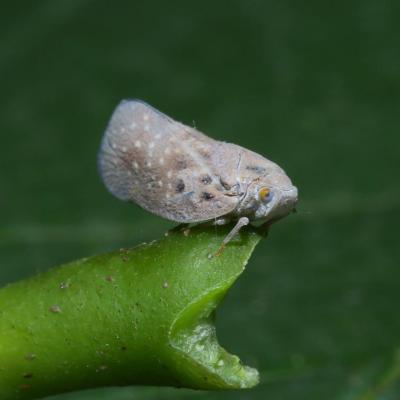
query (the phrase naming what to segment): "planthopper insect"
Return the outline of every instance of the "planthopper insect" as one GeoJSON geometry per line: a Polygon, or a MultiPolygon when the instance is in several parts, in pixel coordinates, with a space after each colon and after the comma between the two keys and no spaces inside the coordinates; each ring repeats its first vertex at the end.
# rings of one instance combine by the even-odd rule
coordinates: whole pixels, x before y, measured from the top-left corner
{"type": "Polygon", "coordinates": [[[278,165],[254,152],[237,145],[212,139],[197,130],[176,121],[140,100],[124,100],[117,107],[112,115],[102,141],[98,159],[100,174],[108,190],[119,199],[136,203],[146,210],[170,220],[182,223],[190,223],[211,221],[219,226],[235,220],[236,225],[223,241],[220,251],[241,228],[252,220],[259,220],[271,222],[281,218],[293,211],[297,201],[297,189],[285,173],[278,165]]]}

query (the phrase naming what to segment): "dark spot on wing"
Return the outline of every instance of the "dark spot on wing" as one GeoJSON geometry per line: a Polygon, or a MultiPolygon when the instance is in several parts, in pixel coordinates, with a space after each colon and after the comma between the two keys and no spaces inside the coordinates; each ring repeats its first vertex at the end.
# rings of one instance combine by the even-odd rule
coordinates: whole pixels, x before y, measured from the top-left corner
{"type": "Polygon", "coordinates": [[[258,174],[264,174],[266,171],[266,169],[262,167],[254,165],[248,165],[247,167],[246,165],[246,170],[252,171],[258,174]]]}
{"type": "Polygon", "coordinates": [[[202,192],[201,197],[204,200],[208,201],[214,198],[214,195],[208,192],[202,192]]]}
{"type": "Polygon", "coordinates": [[[176,160],[176,169],[179,170],[183,170],[187,168],[188,166],[188,164],[186,160],[184,159],[180,159],[176,160]]]}
{"type": "Polygon", "coordinates": [[[203,184],[207,185],[211,183],[212,182],[212,178],[207,174],[200,177],[200,182],[203,184]]]}
{"type": "Polygon", "coordinates": [[[210,153],[209,152],[204,150],[200,150],[200,155],[205,159],[210,159],[211,157],[210,153]]]}
{"type": "Polygon", "coordinates": [[[184,191],[185,187],[184,181],[181,179],[179,179],[176,185],[176,192],[178,193],[182,193],[184,191]]]}
{"type": "Polygon", "coordinates": [[[225,188],[223,189],[230,190],[231,188],[231,186],[225,181],[220,177],[220,181],[221,185],[225,188]]]}

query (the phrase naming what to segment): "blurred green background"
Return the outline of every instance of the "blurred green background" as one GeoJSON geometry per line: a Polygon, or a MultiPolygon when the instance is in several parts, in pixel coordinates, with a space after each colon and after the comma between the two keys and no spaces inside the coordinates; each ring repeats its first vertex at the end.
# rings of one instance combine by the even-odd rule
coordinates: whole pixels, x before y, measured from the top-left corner
{"type": "Polygon", "coordinates": [[[268,239],[260,243],[245,273],[222,306],[217,319],[221,344],[261,371],[261,385],[250,391],[213,393],[165,388],[129,388],[96,390],[59,396],[59,400],[130,399],[321,399],[400,399],[400,254],[398,241],[400,221],[399,184],[400,46],[400,2],[374,0],[317,2],[243,0],[221,1],[131,1],[49,0],[45,1],[4,3],[0,17],[0,136],[0,281],[3,285],[73,259],[158,238],[173,224],[111,197],[97,176],[96,155],[103,130],[114,107],[123,98],[141,98],[183,123],[192,124],[213,137],[243,145],[272,159],[283,167],[300,190],[299,212],[274,226],[268,239]]]}

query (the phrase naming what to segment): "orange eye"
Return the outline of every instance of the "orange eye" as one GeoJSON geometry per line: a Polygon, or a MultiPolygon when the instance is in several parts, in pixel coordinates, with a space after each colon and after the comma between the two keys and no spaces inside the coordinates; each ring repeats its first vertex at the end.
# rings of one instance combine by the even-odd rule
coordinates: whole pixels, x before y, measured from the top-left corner
{"type": "Polygon", "coordinates": [[[268,188],[264,187],[259,190],[259,197],[261,201],[265,201],[269,195],[270,194],[270,190],[268,188]]]}

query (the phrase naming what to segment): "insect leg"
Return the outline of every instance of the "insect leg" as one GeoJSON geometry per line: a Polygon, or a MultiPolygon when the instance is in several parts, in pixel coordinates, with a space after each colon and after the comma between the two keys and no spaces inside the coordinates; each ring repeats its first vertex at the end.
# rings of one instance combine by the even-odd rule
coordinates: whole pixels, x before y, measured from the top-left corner
{"type": "Polygon", "coordinates": [[[216,253],[216,256],[219,256],[221,254],[225,247],[240,230],[243,226],[245,226],[249,224],[249,219],[246,217],[241,217],[233,228],[229,233],[224,239],[220,247],[216,253]]]}
{"type": "Polygon", "coordinates": [[[216,219],[213,221],[213,225],[219,226],[224,225],[230,222],[230,219],[226,218],[222,218],[224,217],[216,219]]]}
{"type": "Polygon", "coordinates": [[[188,223],[181,223],[176,226],[168,230],[165,234],[165,236],[169,236],[170,234],[174,234],[176,233],[183,232],[186,228],[187,230],[190,224],[188,223]]]}

